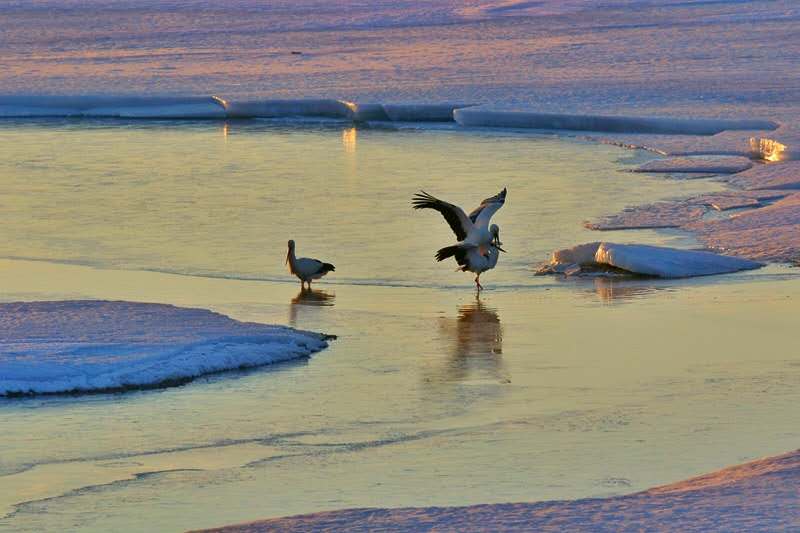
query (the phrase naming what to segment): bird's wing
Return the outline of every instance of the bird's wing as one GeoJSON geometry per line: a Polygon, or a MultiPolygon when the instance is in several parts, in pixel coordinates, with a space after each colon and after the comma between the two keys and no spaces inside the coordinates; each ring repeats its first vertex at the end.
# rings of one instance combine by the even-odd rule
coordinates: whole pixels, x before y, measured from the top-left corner
{"type": "Polygon", "coordinates": [[[472,222],[460,207],[454,205],[440,200],[422,190],[420,193],[415,194],[412,200],[412,205],[414,209],[433,209],[441,213],[455,234],[458,241],[464,240],[473,226],[472,222]]]}
{"type": "Polygon", "coordinates": [[[469,214],[469,218],[475,225],[482,226],[488,226],[489,221],[495,212],[501,208],[504,204],[507,192],[505,187],[501,192],[494,196],[483,200],[479,206],[469,214]]]}
{"type": "Polygon", "coordinates": [[[297,258],[296,263],[304,273],[309,274],[313,274],[317,273],[321,271],[323,267],[323,262],[316,259],[310,258],[297,258]]]}

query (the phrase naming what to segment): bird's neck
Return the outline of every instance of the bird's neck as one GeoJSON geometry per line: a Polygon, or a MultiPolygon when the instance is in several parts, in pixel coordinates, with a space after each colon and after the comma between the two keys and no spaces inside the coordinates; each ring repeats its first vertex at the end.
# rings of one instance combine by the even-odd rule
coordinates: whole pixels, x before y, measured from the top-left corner
{"type": "Polygon", "coordinates": [[[295,252],[293,248],[290,248],[287,255],[288,263],[290,272],[293,274],[296,272],[296,257],[295,252]]]}

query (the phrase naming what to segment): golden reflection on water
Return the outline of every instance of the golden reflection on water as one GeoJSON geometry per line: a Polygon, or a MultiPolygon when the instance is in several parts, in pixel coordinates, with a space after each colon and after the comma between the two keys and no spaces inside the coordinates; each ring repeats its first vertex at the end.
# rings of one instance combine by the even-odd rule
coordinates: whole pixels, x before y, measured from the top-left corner
{"type": "Polygon", "coordinates": [[[345,153],[350,154],[355,154],[356,150],[357,138],[357,129],[354,127],[350,127],[342,130],[342,142],[344,149],[345,153]]]}
{"type": "Polygon", "coordinates": [[[322,290],[312,289],[302,289],[292,298],[289,309],[289,322],[293,327],[297,327],[299,319],[303,319],[308,314],[318,312],[312,308],[323,307],[330,307],[334,305],[335,293],[322,290]]]}
{"type": "Polygon", "coordinates": [[[503,374],[502,348],[503,340],[503,329],[497,309],[487,306],[476,296],[475,301],[459,307],[457,320],[443,320],[441,324],[441,332],[453,341],[439,378],[443,381],[463,381],[471,379],[489,379],[495,381],[507,381],[503,374]]]}

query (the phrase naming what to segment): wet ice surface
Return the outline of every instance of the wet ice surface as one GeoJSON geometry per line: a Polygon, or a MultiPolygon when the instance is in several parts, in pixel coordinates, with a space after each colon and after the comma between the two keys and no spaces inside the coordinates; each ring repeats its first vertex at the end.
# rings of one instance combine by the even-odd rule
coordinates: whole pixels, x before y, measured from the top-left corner
{"type": "Polygon", "coordinates": [[[101,390],[130,389],[186,382],[203,374],[263,365],[309,356],[327,346],[322,336],[281,327],[238,322],[222,315],[199,309],[184,309],[166,305],[97,301],[66,301],[0,304],[0,396],[44,393],[89,392],[101,390]]]}

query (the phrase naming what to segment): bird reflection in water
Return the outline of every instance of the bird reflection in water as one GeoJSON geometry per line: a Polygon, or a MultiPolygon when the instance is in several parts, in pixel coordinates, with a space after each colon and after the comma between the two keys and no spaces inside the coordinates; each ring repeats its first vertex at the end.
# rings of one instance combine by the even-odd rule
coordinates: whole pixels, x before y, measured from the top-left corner
{"type": "Polygon", "coordinates": [[[442,320],[441,331],[448,337],[452,337],[453,344],[439,378],[442,381],[478,381],[509,382],[504,374],[502,356],[503,330],[497,310],[487,306],[477,297],[474,302],[459,307],[457,320],[442,320]]]}
{"type": "Polygon", "coordinates": [[[322,290],[312,289],[301,289],[298,293],[290,302],[289,317],[289,324],[296,328],[299,318],[306,322],[310,315],[317,313],[320,307],[329,307],[334,305],[335,293],[322,290]]]}

